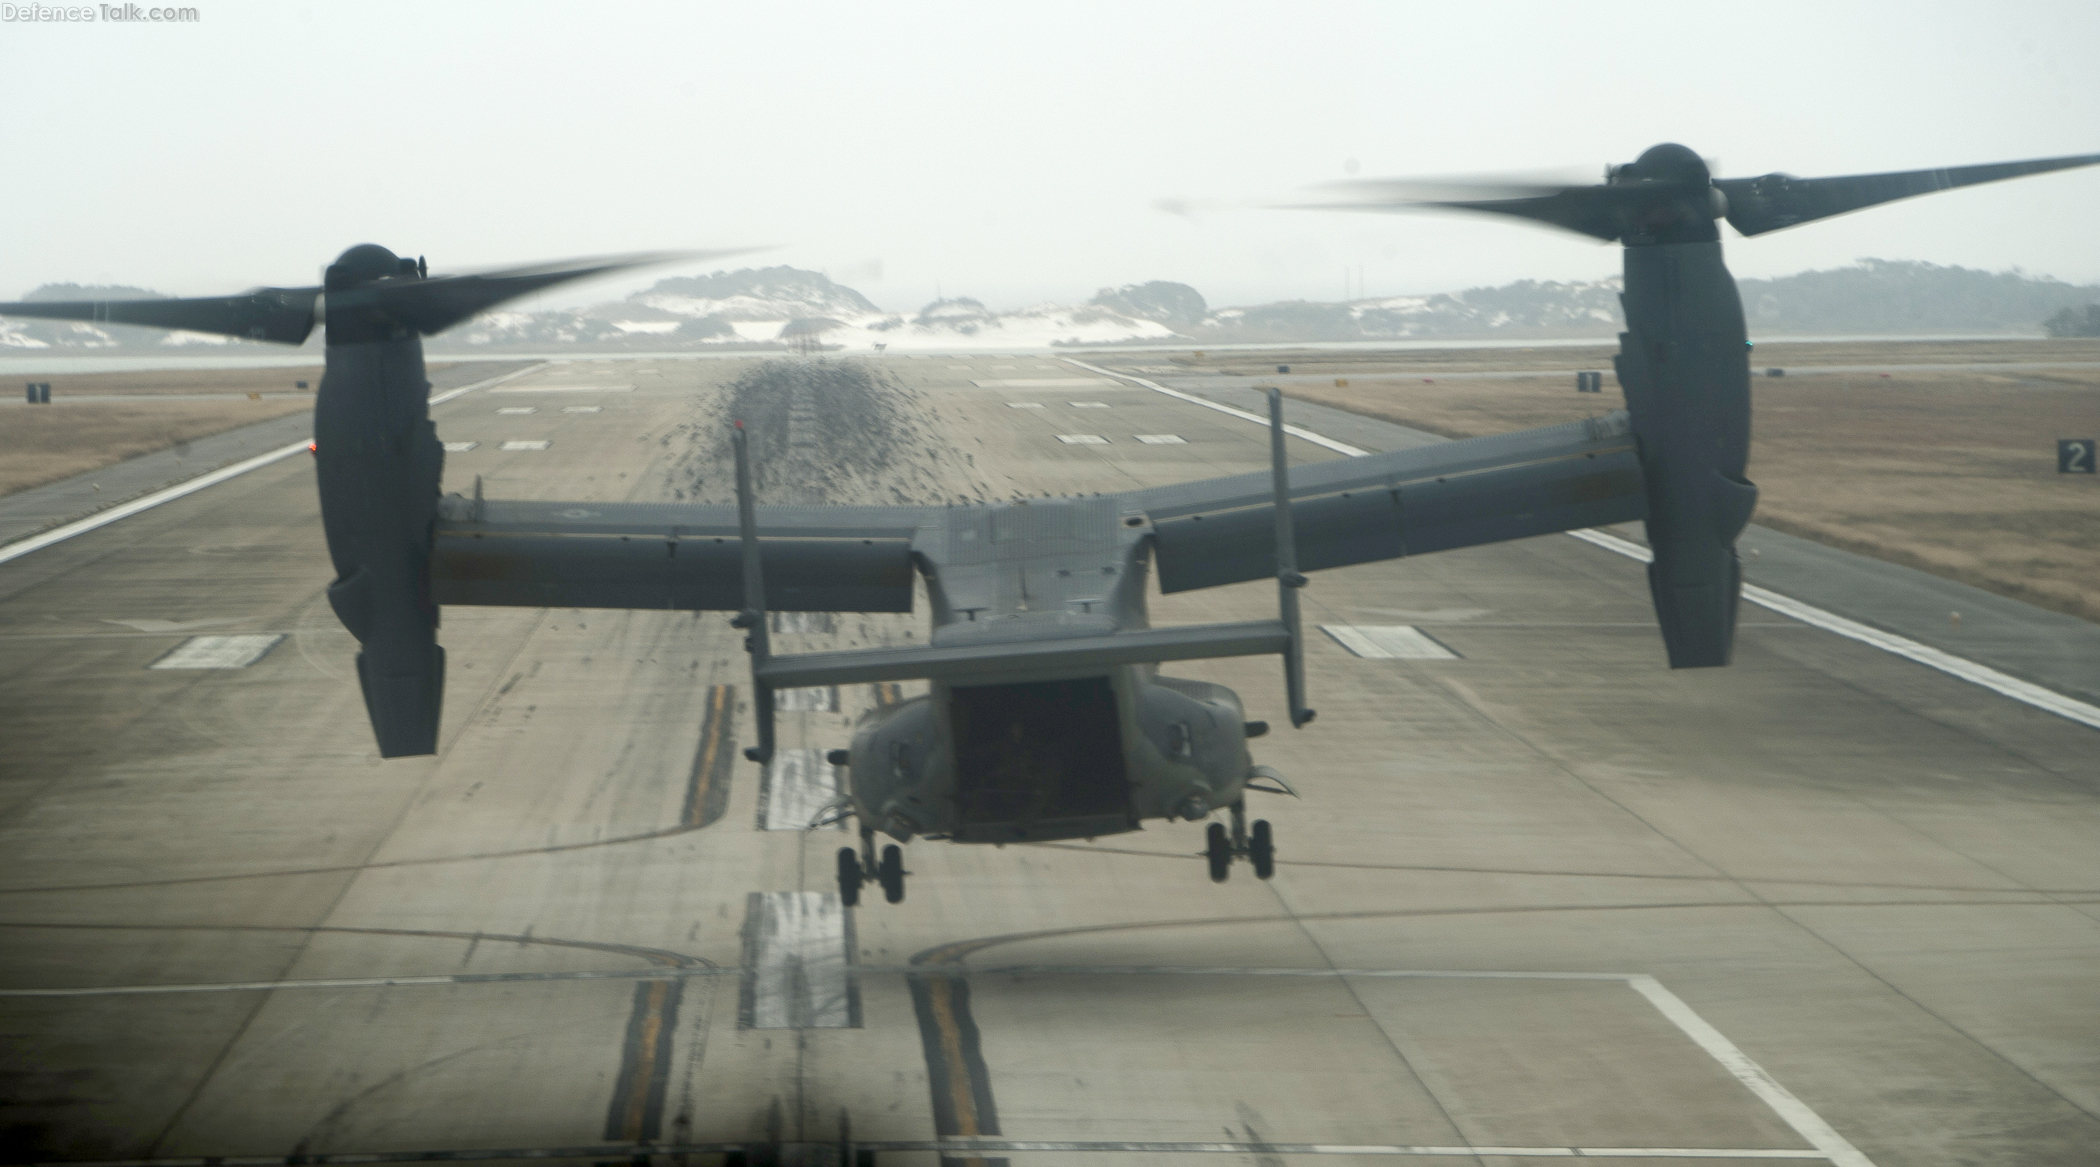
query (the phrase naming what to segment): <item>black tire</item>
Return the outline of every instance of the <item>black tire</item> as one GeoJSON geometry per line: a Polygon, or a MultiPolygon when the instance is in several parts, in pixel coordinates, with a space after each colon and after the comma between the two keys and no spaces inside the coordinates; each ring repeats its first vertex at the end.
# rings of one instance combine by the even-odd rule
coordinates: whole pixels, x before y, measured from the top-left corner
{"type": "Polygon", "coordinates": [[[1257,820],[1252,826],[1249,848],[1249,856],[1256,876],[1263,880],[1270,879],[1274,873],[1274,848],[1271,824],[1265,820],[1257,820]]]}
{"type": "Polygon", "coordinates": [[[842,903],[846,906],[857,906],[864,879],[864,874],[855,848],[845,847],[839,850],[837,856],[837,876],[842,903]]]}
{"type": "Polygon", "coordinates": [[[905,873],[902,863],[901,848],[894,844],[884,847],[878,870],[878,879],[883,889],[886,901],[893,904],[901,902],[905,899],[905,873]]]}
{"type": "Polygon", "coordinates": [[[1206,853],[1210,877],[1213,882],[1222,883],[1228,879],[1233,858],[1233,852],[1228,834],[1223,824],[1212,822],[1207,829],[1207,844],[1206,853]]]}

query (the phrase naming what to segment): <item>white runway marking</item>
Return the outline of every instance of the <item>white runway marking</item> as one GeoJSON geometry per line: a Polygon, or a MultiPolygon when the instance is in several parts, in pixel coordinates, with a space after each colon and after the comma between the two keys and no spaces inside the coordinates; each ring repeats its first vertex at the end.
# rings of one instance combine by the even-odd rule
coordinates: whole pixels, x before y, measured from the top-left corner
{"type": "Polygon", "coordinates": [[[744,972],[740,991],[739,1029],[859,1028],[859,992],[852,968],[852,924],[837,894],[805,892],[752,892],[748,896],[744,941],[744,972]]]}
{"type": "MultiPolygon", "coordinates": [[[[1761,606],[1792,617],[1810,625],[1876,647],[1978,685],[2025,704],[2095,728],[2100,728],[2100,708],[1898,635],[1879,630],[1768,590],[1745,584],[1742,597],[1761,606]]],[[[1268,419],[1126,374],[1115,373],[1068,358],[1061,358],[1071,365],[1127,380],[1158,392],[1267,427],[1268,419]]],[[[1567,535],[1645,563],[1652,559],[1648,550],[1636,543],[1597,530],[1575,530],[1567,535]]],[[[1285,432],[1351,457],[1368,456],[1369,451],[1287,424],[1285,432]]]]}
{"type": "Polygon", "coordinates": [[[561,411],[566,414],[594,414],[603,411],[601,406],[565,406],[561,411]]]}
{"type": "Polygon", "coordinates": [[[163,619],[104,619],[101,623],[127,627],[143,633],[164,633],[187,632],[207,627],[229,623],[241,622],[241,617],[209,618],[185,621],[171,621],[163,619]]]}
{"type": "Polygon", "coordinates": [[[1007,402],[1008,408],[1025,409],[1043,409],[1046,407],[1042,403],[1036,402],[1007,402]]]}
{"type": "MultiPolygon", "coordinates": [[[[1822,1158],[1840,1167],[1870,1167],[1874,1164],[1728,1039],[1652,976],[1641,974],[1439,970],[1103,966],[1006,966],[972,970],[996,975],[1045,974],[1244,976],[1428,979],[1551,980],[1615,981],[1627,985],[1655,1006],[1660,1013],[1762,1101],[1801,1138],[1815,1148],[1814,1152],[1637,1148],[1610,1149],[1609,1153],[1623,1157],[1822,1158]]],[[[1560,1148],[1503,1149],[1473,1148],[1432,1151],[1334,1152],[1403,1154],[1438,1153],[1569,1156],[1606,1154],[1604,1149],[1560,1148]]]]}
{"type": "Polygon", "coordinates": [[[1067,389],[1105,387],[1115,387],[1115,381],[1096,378],[1060,377],[1056,378],[985,379],[973,380],[971,385],[982,388],[1063,388],[1067,389]]]}
{"type": "Polygon", "coordinates": [[[508,452],[533,451],[543,451],[549,448],[551,443],[547,440],[512,440],[502,442],[498,449],[508,452]]]}
{"type": "Polygon", "coordinates": [[[1110,444],[1108,439],[1100,435],[1086,434],[1066,434],[1057,436],[1057,440],[1064,444],[1079,445],[1087,445],[1110,444]]]}
{"type": "Polygon", "coordinates": [[[537,413],[537,407],[508,407],[498,408],[495,412],[499,415],[532,415],[537,413]]]}
{"type": "Polygon", "coordinates": [[[1133,435],[1138,442],[1151,445],[1165,445],[1188,444],[1182,437],[1172,434],[1133,435]]]}
{"type": "Polygon", "coordinates": [[[635,386],[630,385],[549,385],[515,386],[507,388],[492,390],[493,393],[510,394],[537,393],[617,393],[632,392],[635,386]]]}
{"type": "Polygon", "coordinates": [[[1071,401],[1067,403],[1073,408],[1086,409],[1106,409],[1111,408],[1108,403],[1096,401],[1071,401]]]}
{"type": "MultiPolygon", "coordinates": [[[[0,563],[4,563],[183,497],[308,450],[309,441],[298,442],[220,469],[107,510],[0,548],[0,563]]],[[[434,406],[469,392],[489,387],[539,369],[542,365],[533,366],[432,397],[429,403],[434,406]]]]}
{"type": "MultiPolygon", "coordinates": [[[[1618,982],[1637,992],[1814,1148],[1488,1147],[1382,1144],[1275,1144],[985,1140],[861,1143],[886,1150],[1024,1151],[1317,1154],[1468,1157],[1472,1156],[1824,1160],[1838,1167],[1875,1167],[1867,1158],[1675,994],[1650,975],[1633,973],[1348,968],[1090,965],[968,966],[971,975],[1101,976],[1106,975],[1342,979],[1442,979],[1618,982]]],[[[853,923],[834,894],[797,892],[751,893],[747,898],[743,969],[680,968],[359,978],[49,989],[4,989],[0,998],[136,995],[316,988],[400,987],[581,979],[669,979],[741,973],[740,1028],[858,1027],[860,974],[909,975],[927,972],[927,966],[853,966],[853,923]]]]}
{"type": "MultiPolygon", "coordinates": [[[[1270,424],[1267,418],[1194,395],[1162,386],[1149,380],[1111,371],[1070,358],[1061,358],[1071,365],[1107,376],[1127,380],[1154,391],[1266,427],[1270,424]]],[[[1356,457],[1366,456],[1371,452],[1329,438],[1298,426],[1286,424],[1284,428],[1287,434],[1346,455],[1356,457]]]]}
{"type": "MultiPolygon", "coordinates": [[[[1742,598],[1758,605],[1844,637],[1864,643],[1994,691],[2031,706],[2095,728],[2100,728],[2100,708],[1901,636],[1867,626],[1763,588],[1745,584],[1742,598]]],[[[1570,535],[1643,563],[1652,561],[1652,553],[1641,545],[1598,530],[1569,531],[1570,535]]]]}
{"type": "MultiPolygon", "coordinates": [[[[799,831],[809,829],[811,823],[836,802],[841,793],[838,769],[825,760],[826,751],[819,749],[787,749],[778,751],[761,772],[761,829],[777,831],[799,831]]],[[[832,829],[844,830],[841,822],[832,829]]]]}
{"type": "Polygon", "coordinates": [[[836,631],[836,614],[828,612],[775,611],[769,614],[770,631],[777,633],[815,634],[827,634],[836,631]]]}
{"type": "Polygon", "coordinates": [[[468,452],[478,447],[479,443],[474,441],[443,442],[443,449],[449,453],[461,453],[468,452]]]}
{"type": "Polygon", "coordinates": [[[1321,625],[1322,630],[1356,656],[1370,659],[1455,660],[1460,656],[1417,628],[1409,625],[1392,626],[1321,625]]]}
{"type": "Polygon", "coordinates": [[[782,689],[776,691],[776,710],[783,712],[837,712],[839,708],[838,692],[836,686],[817,686],[813,687],[782,689]]]}
{"type": "Polygon", "coordinates": [[[252,634],[248,635],[193,636],[151,664],[148,668],[177,670],[200,669],[240,669],[254,664],[286,637],[282,634],[252,634]]]}

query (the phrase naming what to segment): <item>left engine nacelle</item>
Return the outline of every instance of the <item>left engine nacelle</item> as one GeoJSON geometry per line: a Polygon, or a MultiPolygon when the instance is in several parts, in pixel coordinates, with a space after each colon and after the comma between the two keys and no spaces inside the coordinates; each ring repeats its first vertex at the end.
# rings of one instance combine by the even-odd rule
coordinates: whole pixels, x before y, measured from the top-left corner
{"type": "Polygon", "coordinates": [[[329,345],[315,412],[317,473],[325,534],[336,575],[327,596],[340,621],[363,645],[357,663],[361,689],[382,758],[436,753],[445,668],[444,650],[435,642],[439,613],[430,591],[430,564],[444,453],[428,415],[428,385],[418,338],[408,337],[329,345]]]}

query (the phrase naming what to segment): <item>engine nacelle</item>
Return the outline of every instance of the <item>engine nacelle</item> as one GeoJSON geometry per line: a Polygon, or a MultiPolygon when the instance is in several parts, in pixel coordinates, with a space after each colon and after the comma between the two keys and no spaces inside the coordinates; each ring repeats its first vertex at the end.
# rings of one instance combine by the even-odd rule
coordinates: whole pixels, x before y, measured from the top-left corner
{"type": "Polygon", "coordinates": [[[1626,247],[1627,327],[1614,363],[1632,416],[1648,500],[1646,527],[1654,558],[1648,570],[1651,593],[1672,668],[1725,666],[1730,661],[1742,575],[1734,543],[1753,512],[1758,490],[1746,478],[1750,423],[1749,355],[1738,293],[1716,243],[1695,242],[1626,247]]]}
{"type": "Polygon", "coordinates": [[[362,691],[382,758],[436,753],[444,674],[444,652],[436,642],[438,611],[430,590],[430,563],[444,452],[428,416],[428,385],[418,338],[338,344],[332,330],[315,411],[317,473],[325,534],[336,574],[327,596],[340,621],[363,645],[357,664],[362,691]]]}

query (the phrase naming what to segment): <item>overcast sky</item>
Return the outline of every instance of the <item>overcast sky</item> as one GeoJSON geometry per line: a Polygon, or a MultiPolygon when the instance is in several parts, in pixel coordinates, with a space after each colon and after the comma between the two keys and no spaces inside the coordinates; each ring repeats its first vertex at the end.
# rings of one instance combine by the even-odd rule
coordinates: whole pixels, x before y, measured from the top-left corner
{"type": "MultiPolygon", "coordinates": [[[[1255,210],[1356,170],[1363,177],[1567,168],[1585,177],[1667,139],[1717,159],[1722,175],[1837,175],[2100,151],[2100,3],[1649,4],[1579,3],[800,3],[262,3],[198,0],[196,24],[0,23],[0,107],[7,165],[0,299],[51,281],[132,283],[175,294],[219,294],[258,284],[306,284],[345,245],[374,240],[444,270],[628,250],[778,244],[746,262],[824,269],[892,310],[912,310],[943,291],[1004,309],[1151,278],[1190,282],[1215,305],[1343,295],[1345,269],[1360,264],[1368,294],[1444,291],[1521,279],[1590,279],[1616,271],[1617,249],[1500,220],[1255,210]],[[1155,209],[1175,197],[1223,204],[1190,219],[1155,209]]],[[[1932,196],[1750,241],[1723,231],[1738,276],[1777,275],[1876,255],[2100,282],[2100,168],[1932,196]]],[[[612,298],[638,283],[590,286],[564,302],[612,298]]]]}

